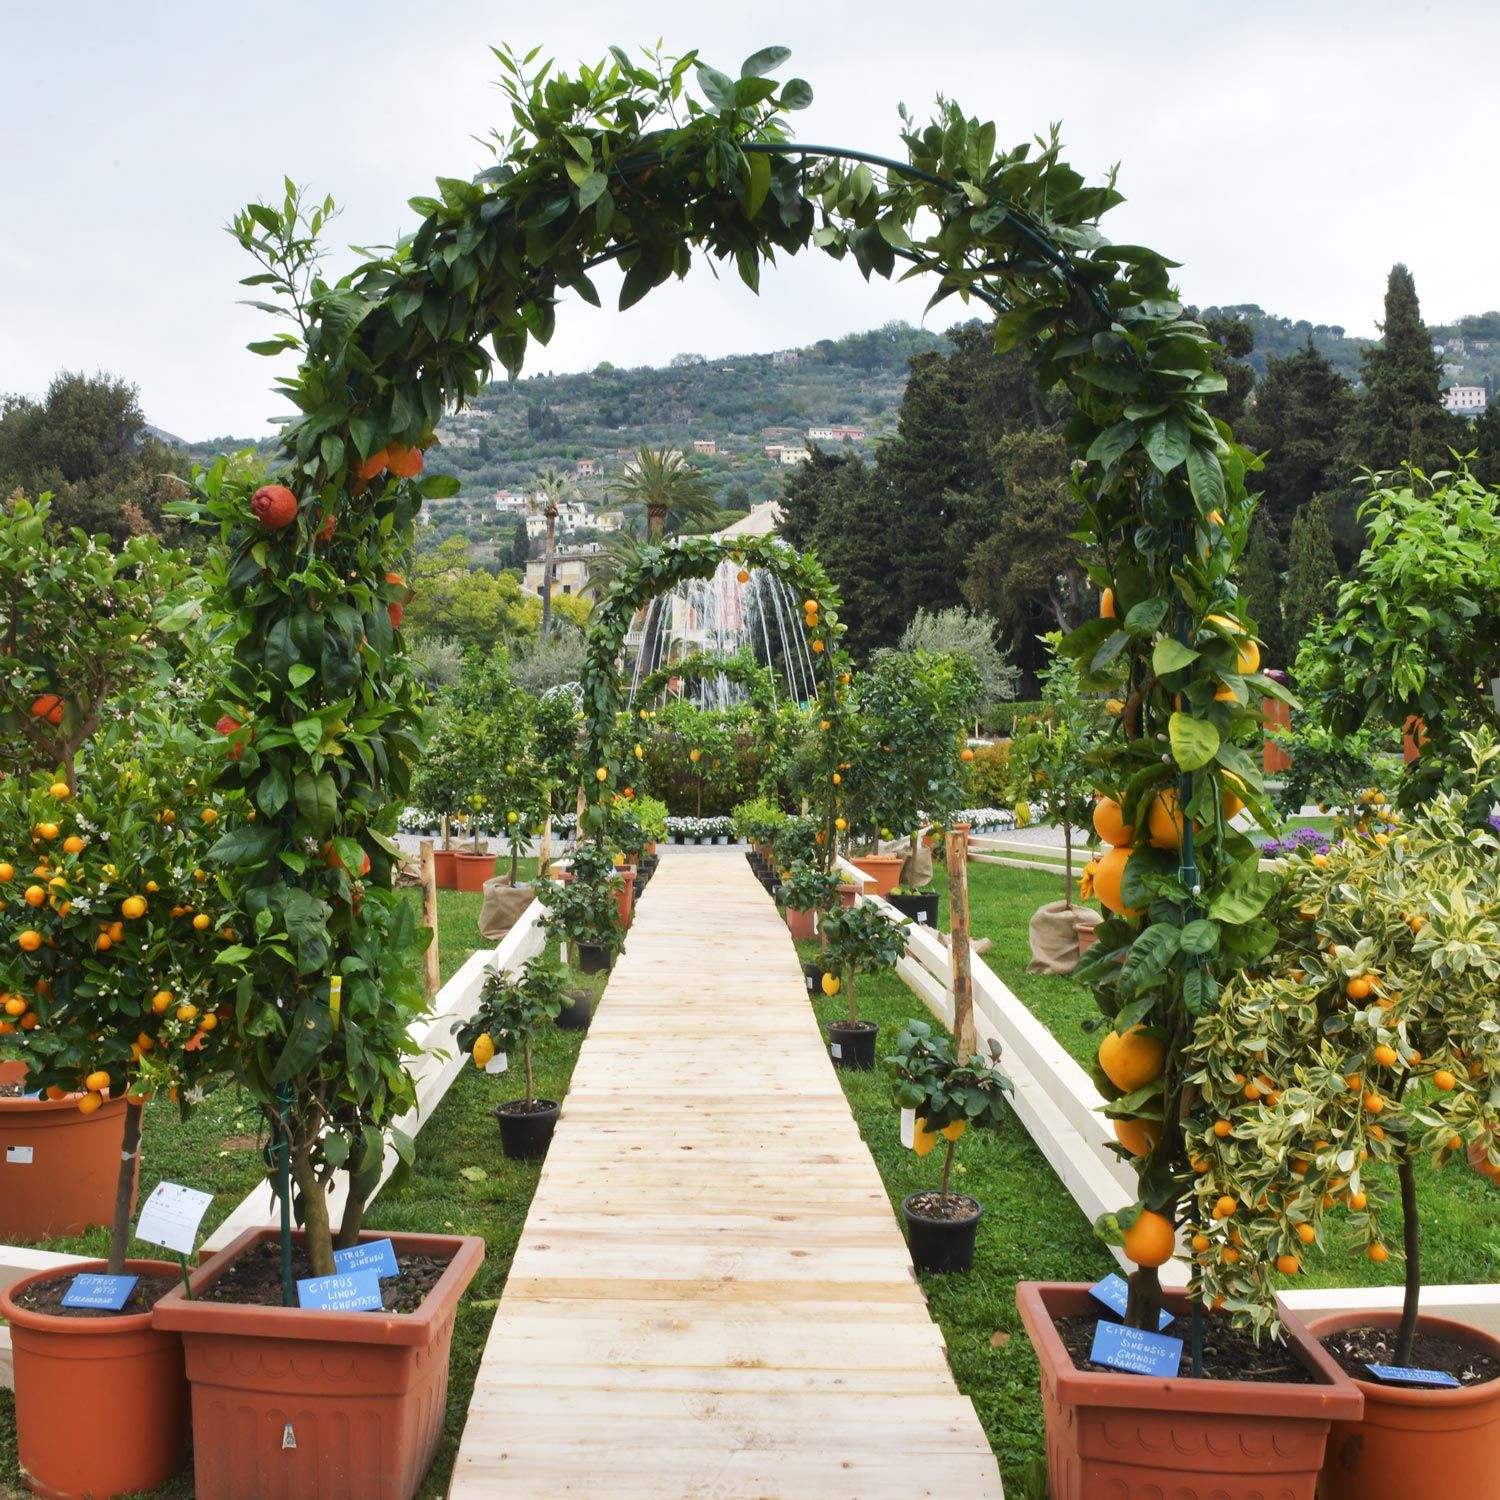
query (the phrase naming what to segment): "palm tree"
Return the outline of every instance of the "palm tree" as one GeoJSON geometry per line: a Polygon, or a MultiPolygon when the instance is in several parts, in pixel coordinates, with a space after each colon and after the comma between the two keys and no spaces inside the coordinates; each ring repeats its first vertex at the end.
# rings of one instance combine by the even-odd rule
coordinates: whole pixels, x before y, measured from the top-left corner
{"type": "Polygon", "coordinates": [[[713,491],[699,471],[691,465],[679,450],[668,448],[653,450],[643,445],[628,465],[623,478],[615,482],[615,490],[627,503],[641,506],[645,510],[651,540],[659,541],[670,520],[672,532],[690,524],[702,525],[716,521],[720,509],[713,491]]]}
{"type": "Polygon", "coordinates": [[[572,481],[557,472],[553,466],[548,467],[540,471],[533,482],[533,491],[528,500],[528,509],[543,516],[546,522],[540,638],[545,641],[550,633],[554,571],[556,524],[561,503],[573,490],[572,481]]]}

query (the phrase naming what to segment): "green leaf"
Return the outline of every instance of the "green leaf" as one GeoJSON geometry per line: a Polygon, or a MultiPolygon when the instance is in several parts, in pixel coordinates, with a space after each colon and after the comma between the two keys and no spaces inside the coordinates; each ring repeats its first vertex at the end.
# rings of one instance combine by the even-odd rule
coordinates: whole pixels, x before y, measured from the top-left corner
{"type": "Polygon", "coordinates": [[[485,1168],[475,1165],[469,1165],[459,1169],[458,1175],[465,1180],[477,1184],[488,1180],[488,1174],[485,1168]]]}
{"type": "Polygon", "coordinates": [[[290,1023],[287,1040],[268,1081],[274,1087],[289,1082],[310,1066],[331,1038],[331,1011],[326,1003],[307,995],[301,1002],[290,1023]]]}
{"type": "Polygon", "coordinates": [[[1218,982],[1208,969],[1194,967],[1183,975],[1183,1004],[1190,1014],[1195,1016],[1203,1014],[1212,1006],[1219,992],[1218,982]]]}
{"type": "Polygon", "coordinates": [[[306,754],[311,755],[316,752],[322,740],[323,728],[321,720],[316,717],[308,717],[296,721],[291,727],[291,733],[306,754]]]}
{"type": "Polygon", "coordinates": [[[1147,429],[1144,440],[1146,450],[1156,468],[1163,473],[1169,472],[1184,462],[1192,446],[1191,432],[1183,418],[1175,412],[1160,421],[1151,424],[1147,429]]]}
{"type": "Polygon", "coordinates": [[[1213,953],[1218,947],[1220,929],[1214,922],[1203,919],[1197,919],[1186,924],[1181,932],[1180,945],[1183,952],[1194,955],[1205,955],[1213,953]]]}
{"type": "Polygon", "coordinates": [[[317,676],[314,668],[303,663],[297,663],[290,667],[288,674],[289,681],[293,689],[300,688],[317,676]]]}
{"type": "Polygon", "coordinates": [[[1232,925],[1245,924],[1258,916],[1278,888],[1278,879],[1269,872],[1255,871],[1215,896],[1210,904],[1209,915],[1216,920],[1232,925]]]}
{"type": "Polygon", "coordinates": [[[779,101],[782,107],[788,110],[799,110],[807,108],[812,104],[814,96],[811,85],[803,79],[793,77],[782,89],[779,101]]]}
{"type": "Polygon", "coordinates": [[[331,774],[299,771],[295,779],[295,798],[299,813],[309,826],[316,837],[323,837],[332,829],[337,813],[338,803],[337,790],[331,774]]]}
{"type": "Polygon", "coordinates": [[[1195,444],[1187,454],[1187,466],[1191,490],[1202,512],[1223,508],[1225,501],[1225,488],[1223,471],[1217,455],[1195,444]]]}
{"type": "Polygon", "coordinates": [[[1097,435],[1086,454],[1087,461],[1101,463],[1107,467],[1115,462],[1135,445],[1137,434],[1135,423],[1128,421],[1121,421],[1097,435]]]}
{"type": "Polygon", "coordinates": [[[1170,606],[1169,600],[1164,596],[1156,596],[1134,605],[1127,613],[1124,622],[1125,629],[1132,635],[1150,635],[1160,628],[1166,617],[1170,606]]]}
{"type": "Polygon", "coordinates": [[[717,110],[728,111],[735,109],[735,93],[734,82],[727,75],[700,62],[697,67],[697,74],[699,85],[705,97],[717,110]]]}
{"type": "Polygon", "coordinates": [[[1164,974],[1180,948],[1180,930],[1166,922],[1157,922],[1147,927],[1131,945],[1120,974],[1120,987],[1123,992],[1133,994],[1153,983],[1164,974]]]}
{"type": "Polygon", "coordinates": [[[1183,771],[1192,771],[1202,768],[1213,760],[1220,746],[1220,734],[1212,724],[1182,712],[1174,712],[1169,719],[1168,731],[1174,759],[1183,771]]]}
{"type": "Polygon", "coordinates": [[[423,476],[419,484],[419,489],[424,498],[434,499],[451,497],[460,493],[462,487],[461,482],[456,476],[438,473],[423,476]]]}
{"type": "Polygon", "coordinates": [[[216,862],[236,867],[243,867],[263,863],[274,852],[279,840],[278,831],[273,827],[262,825],[245,825],[222,836],[209,850],[209,857],[216,862]]]}
{"type": "Polygon", "coordinates": [[[749,179],[746,202],[746,211],[749,217],[754,218],[764,203],[769,192],[772,176],[769,157],[761,153],[753,153],[748,156],[749,179]]]}
{"type": "Polygon", "coordinates": [[[579,209],[588,209],[608,190],[609,185],[607,176],[603,172],[593,171],[579,185],[579,209]]]}
{"type": "Polygon", "coordinates": [[[1153,668],[1159,677],[1184,669],[1199,659],[1200,652],[1172,638],[1165,638],[1158,642],[1153,651],[1153,668]]]}
{"type": "Polygon", "coordinates": [[[770,46],[757,51],[743,62],[740,72],[741,78],[762,77],[776,70],[792,55],[790,49],[784,46],[770,46]]]}

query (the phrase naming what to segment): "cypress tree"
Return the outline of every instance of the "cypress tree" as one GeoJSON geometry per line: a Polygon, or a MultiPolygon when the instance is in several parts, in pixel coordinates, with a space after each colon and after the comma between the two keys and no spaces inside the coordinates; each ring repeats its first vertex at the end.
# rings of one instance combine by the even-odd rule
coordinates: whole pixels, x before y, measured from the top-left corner
{"type": "Polygon", "coordinates": [[[1329,516],[1330,497],[1320,496],[1297,512],[1291,527],[1287,578],[1282,597],[1284,635],[1290,658],[1294,660],[1300,643],[1308,634],[1314,621],[1332,608],[1338,575],[1329,516]]]}
{"type": "Polygon", "coordinates": [[[1268,666],[1284,667],[1289,664],[1279,581],[1272,561],[1265,524],[1258,516],[1253,519],[1241,566],[1241,587],[1264,648],[1264,658],[1268,666]]]}

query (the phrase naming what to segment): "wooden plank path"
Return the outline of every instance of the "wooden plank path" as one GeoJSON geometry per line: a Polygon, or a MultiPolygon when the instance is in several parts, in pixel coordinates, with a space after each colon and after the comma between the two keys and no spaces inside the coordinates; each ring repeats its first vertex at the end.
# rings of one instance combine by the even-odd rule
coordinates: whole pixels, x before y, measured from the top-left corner
{"type": "Polygon", "coordinates": [[[970,1400],[958,1393],[878,1173],[851,1115],[811,1008],[789,934],[738,848],[666,848],[587,1036],[483,1355],[450,1490],[451,1499],[732,1500],[990,1500],[1003,1495],[997,1466],[970,1400]]]}

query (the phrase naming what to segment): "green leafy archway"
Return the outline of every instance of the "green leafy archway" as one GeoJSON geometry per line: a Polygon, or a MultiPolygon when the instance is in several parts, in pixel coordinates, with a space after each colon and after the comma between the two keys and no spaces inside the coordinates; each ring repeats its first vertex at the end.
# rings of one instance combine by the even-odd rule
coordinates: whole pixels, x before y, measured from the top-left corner
{"type": "MultiPolygon", "coordinates": [[[[1091,186],[1062,158],[1057,133],[1001,150],[996,128],[945,100],[926,126],[902,114],[905,161],[792,141],[786,116],[811,101],[807,83],[772,79],[789,52],[768,47],[730,77],[697,57],[613,56],[568,78],[503,50],[498,55],[513,123],[493,140],[496,163],[470,180],[439,178],[437,196],[412,200],[423,221],[412,236],[331,284],[316,273],[316,238],[333,205],[304,206],[291,185],[281,203],[251,205],[233,226],[292,325],[254,348],[302,357],[281,388],[298,412],[282,435],[290,512],[280,497],[252,514],[249,486],[221,469],[201,487],[202,505],[225,529],[227,591],[237,622],[235,661],[216,711],[249,720],[245,753],[226,771],[266,816],[220,852],[228,893],[256,921],[283,922],[295,888],[301,951],[264,943],[236,962],[247,994],[285,997],[285,1011],[255,1011],[254,1057],[277,1056],[302,999],[324,1006],[329,971],[359,972],[359,994],[345,1019],[376,1021],[381,993],[373,901],[350,909],[345,870],[366,844],[383,864],[411,757],[420,753],[413,682],[400,653],[401,570],[421,499],[453,491],[452,481],[417,478],[441,416],[482,388],[495,357],[514,374],[532,340],[547,343],[565,293],[598,305],[589,271],[611,260],[623,266],[622,308],[690,267],[695,252],[728,263],[755,289],[763,263],[810,247],[855,262],[863,276],[932,275],[935,301],[976,299],[996,312],[996,347],[1030,342],[1043,386],[1067,385],[1078,411],[1069,431],[1090,571],[1109,606],[1064,643],[1091,683],[1123,682],[1125,709],[1099,768],[1100,787],[1120,798],[1128,839],[1091,971],[1101,1006],[1121,1030],[1146,1024],[1170,1044],[1160,1088],[1141,1110],[1161,1113],[1160,1141],[1141,1163],[1141,1202],[1171,1215],[1193,1194],[1186,1144],[1211,1157],[1178,1056],[1196,1018],[1217,999],[1219,975],[1264,953],[1276,935],[1259,917],[1269,893],[1251,842],[1222,815],[1231,798],[1268,817],[1254,753],[1261,732],[1260,695],[1281,691],[1259,674],[1253,626],[1231,577],[1253,510],[1243,480],[1253,460],[1204,404],[1226,384],[1215,371],[1216,344],[1176,300],[1167,258],[1141,246],[1109,244],[1098,222],[1121,199],[1113,180],[1091,186]],[[296,851],[331,839],[342,865],[319,867],[296,851]]],[[[365,1122],[382,1109],[375,1086],[349,1094],[345,1027],[322,1026],[319,1046],[280,1073],[313,1071],[365,1122]]],[[[589,749],[598,754],[618,704],[612,668],[618,617],[590,643],[589,749]]],[[[1144,1268],[1133,1281],[1132,1322],[1154,1327],[1156,1272],[1144,1268]]],[[[691,577],[692,551],[658,555],[646,566],[691,577]]]]}
{"type": "Polygon", "coordinates": [[[825,570],[812,554],[800,554],[776,538],[689,537],[643,546],[630,566],[615,577],[593,608],[582,672],[584,831],[603,831],[611,798],[617,792],[624,770],[617,746],[617,726],[626,698],[619,664],[632,621],[653,599],[686,582],[711,577],[725,560],[738,563],[742,570],[761,569],[792,589],[803,606],[802,628],[817,664],[818,706],[829,729],[820,739],[820,784],[829,790],[822,810],[826,823],[823,847],[831,859],[839,733],[849,676],[848,659],[838,644],[847,627],[839,620],[841,601],[825,570]]]}
{"type": "Polygon", "coordinates": [[[675,680],[698,682],[719,677],[747,691],[752,702],[770,705],[772,670],[739,654],[720,651],[701,651],[665,663],[632,684],[631,701],[647,703],[654,701],[675,680]]]}

